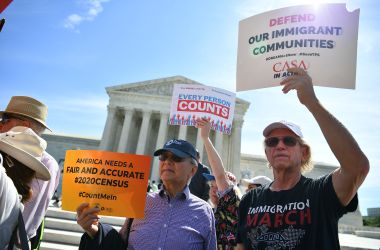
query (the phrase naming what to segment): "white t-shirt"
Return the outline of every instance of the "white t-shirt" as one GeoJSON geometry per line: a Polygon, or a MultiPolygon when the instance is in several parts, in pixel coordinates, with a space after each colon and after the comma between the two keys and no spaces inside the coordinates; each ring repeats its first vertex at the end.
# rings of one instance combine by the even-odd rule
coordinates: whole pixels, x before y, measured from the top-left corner
{"type": "Polygon", "coordinates": [[[8,244],[13,232],[14,228],[17,227],[19,210],[24,208],[21,202],[16,188],[13,183],[13,181],[9,178],[5,172],[5,169],[1,161],[2,157],[0,157],[0,249],[5,249],[8,244]]]}

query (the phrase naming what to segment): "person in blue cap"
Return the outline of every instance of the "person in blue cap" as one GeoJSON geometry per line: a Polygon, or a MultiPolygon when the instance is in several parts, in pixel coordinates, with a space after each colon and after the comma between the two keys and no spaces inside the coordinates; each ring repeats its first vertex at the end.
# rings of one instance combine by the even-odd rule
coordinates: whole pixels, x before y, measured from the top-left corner
{"type": "Polygon", "coordinates": [[[87,203],[81,204],[77,209],[77,222],[85,231],[82,237],[79,249],[157,249],[173,249],[216,250],[215,220],[212,209],[208,203],[190,193],[188,185],[197,168],[198,163],[194,146],[185,140],[173,139],[166,142],[162,148],[155,151],[154,156],[159,156],[159,172],[163,185],[162,189],[155,192],[148,193],[146,198],[145,215],[144,219],[134,219],[126,218],[125,223],[119,233],[107,224],[99,223],[98,208],[89,208],[87,203]]]}

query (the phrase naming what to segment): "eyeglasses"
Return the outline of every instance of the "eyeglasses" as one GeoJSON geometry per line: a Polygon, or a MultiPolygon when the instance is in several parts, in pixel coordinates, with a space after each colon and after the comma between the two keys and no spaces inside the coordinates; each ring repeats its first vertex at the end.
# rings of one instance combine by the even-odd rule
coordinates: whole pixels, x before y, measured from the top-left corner
{"type": "Polygon", "coordinates": [[[179,157],[173,154],[169,155],[170,154],[162,154],[159,156],[159,160],[161,161],[165,161],[169,159],[170,160],[176,163],[179,163],[185,161],[186,158],[179,157]]]}
{"type": "Polygon", "coordinates": [[[8,122],[12,119],[16,119],[22,121],[28,121],[26,120],[25,119],[18,116],[13,116],[15,115],[9,116],[11,115],[6,115],[4,114],[1,119],[1,122],[4,124],[8,122]]]}
{"type": "Polygon", "coordinates": [[[267,147],[276,147],[281,140],[286,146],[292,147],[296,145],[298,140],[294,137],[290,136],[286,136],[282,137],[272,137],[266,138],[264,142],[267,147]]]}

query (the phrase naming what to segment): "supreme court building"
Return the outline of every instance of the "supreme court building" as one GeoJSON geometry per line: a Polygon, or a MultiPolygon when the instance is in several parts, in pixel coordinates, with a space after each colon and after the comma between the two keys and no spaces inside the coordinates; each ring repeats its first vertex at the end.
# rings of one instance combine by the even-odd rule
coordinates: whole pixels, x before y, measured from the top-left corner
{"type": "MultiPolygon", "coordinates": [[[[109,96],[108,114],[100,145],[100,149],[109,151],[126,152],[132,154],[152,155],[155,150],[162,147],[167,140],[176,138],[186,140],[196,146],[200,153],[202,162],[208,163],[200,135],[200,130],[191,126],[168,125],[168,121],[172,97],[173,87],[176,84],[202,84],[181,76],[172,77],[108,87],[106,89],[109,96]]],[[[210,136],[217,150],[220,154],[227,170],[233,172],[239,179],[240,175],[241,133],[245,114],[249,106],[248,102],[238,98],[236,100],[233,127],[231,135],[226,135],[212,130],[210,136]]],[[[158,181],[159,177],[158,170],[158,159],[154,158],[152,165],[151,179],[158,181]]]]}

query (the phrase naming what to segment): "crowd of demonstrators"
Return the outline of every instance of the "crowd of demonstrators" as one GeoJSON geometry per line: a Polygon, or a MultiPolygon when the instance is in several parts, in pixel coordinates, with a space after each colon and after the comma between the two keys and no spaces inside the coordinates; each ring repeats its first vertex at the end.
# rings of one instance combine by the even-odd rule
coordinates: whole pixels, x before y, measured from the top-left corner
{"type": "Polygon", "coordinates": [[[305,142],[300,127],[293,123],[282,121],[269,124],[263,131],[266,157],[272,169],[274,178],[273,182],[268,186],[257,188],[247,193],[240,202],[239,211],[239,223],[237,237],[238,249],[339,249],[338,228],[338,220],[344,213],[356,210],[358,203],[357,190],[363,182],[369,170],[369,162],[355,140],[346,128],[330,113],[324,108],[315,95],[311,78],[304,70],[297,68],[292,68],[287,71],[294,73],[281,82],[283,86],[283,92],[287,93],[291,90],[296,90],[299,101],[306,107],[315,118],[330,148],[340,163],[340,167],[331,173],[316,179],[305,178],[302,174],[304,170],[310,169],[311,159],[311,153],[310,146],[305,142]]]}
{"type": "MultiPolygon", "coordinates": [[[[77,207],[77,223],[85,230],[78,249],[236,249],[339,249],[338,221],[345,213],[356,210],[358,203],[357,192],[369,171],[369,162],[352,135],[337,119],[324,108],[315,95],[311,77],[303,69],[293,68],[287,70],[293,74],[281,82],[284,94],[295,89],[300,103],[306,107],[316,120],[330,148],[340,163],[340,167],[332,172],[317,179],[306,178],[303,173],[311,168],[311,148],[306,142],[298,125],[285,121],[271,123],[263,130],[265,154],[273,173],[273,181],[264,175],[241,181],[247,187],[245,195],[241,198],[240,190],[236,185],[236,177],[225,170],[220,156],[209,138],[211,124],[205,117],[196,120],[212,172],[201,163],[199,154],[192,144],[186,141],[174,139],[167,141],[162,148],[155,151],[153,155],[159,157],[160,184],[149,182],[143,219],[127,218],[119,233],[109,225],[99,222],[99,207],[90,208],[87,202],[77,207]]],[[[27,249],[31,245],[32,249],[38,249],[43,231],[43,219],[50,201],[58,185],[60,176],[58,164],[46,151],[46,143],[40,136],[46,127],[47,106],[31,97],[13,96],[5,110],[1,112],[0,135],[0,219],[0,249],[15,244],[27,249]]]]}
{"type": "Polygon", "coordinates": [[[233,249],[236,245],[237,216],[237,212],[240,200],[240,190],[236,185],[236,177],[231,173],[225,171],[223,163],[220,156],[213,145],[209,137],[211,126],[210,122],[205,118],[197,119],[196,127],[201,130],[201,137],[204,144],[212,172],[212,175],[206,173],[202,174],[206,177],[210,184],[210,199],[214,207],[214,213],[216,222],[215,226],[216,230],[218,249],[233,249]]]}
{"type": "Polygon", "coordinates": [[[22,214],[23,207],[32,199],[34,192],[31,186],[32,181],[37,178],[43,181],[47,181],[51,178],[50,173],[46,166],[40,161],[46,148],[46,142],[35,133],[32,129],[20,126],[12,127],[8,132],[0,133],[0,227],[0,249],[13,249],[13,246],[17,246],[23,249],[29,249],[29,245],[22,214]]]}
{"type": "Polygon", "coordinates": [[[155,151],[153,156],[159,156],[159,169],[160,177],[163,183],[162,189],[157,192],[147,193],[146,205],[144,212],[145,215],[143,219],[130,219],[126,218],[125,222],[119,233],[109,225],[100,223],[97,213],[101,210],[98,208],[89,208],[88,202],[81,204],[77,209],[77,222],[85,231],[81,239],[79,249],[127,249],[152,249],[216,249],[215,219],[212,209],[208,203],[190,193],[188,185],[192,176],[196,173],[198,163],[195,148],[188,141],[172,139],[165,143],[164,147],[155,151]]]}
{"type": "Polygon", "coordinates": [[[256,176],[250,179],[242,179],[241,182],[246,188],[245,193],[249,192],[251,190],[256,188],[265,186],[270,184],[272,181],[269,177],[261,175],[257,176],[256,176]]]}
{"type": "MultiPolygon", "coordinates": [[[[31,187],[33,191],[32,197],[25,205],[23,212],[23,217],[25,224],[27,235],[31,242],[32,249],[38,248],[42,238],[43,230],[43,222],[47,209],[59,182],[60,173],[58,164],[54,158],[44,150],[41,161],[49,170],[51,177],[50,181],[43,181],[37,178],[32,179],[31,187]]],[[[41,102],[31,97],[25,96],[13,96],[10,100],[5,110],[0,112],[1,117],[0,132],[3,133],[8,131],[17,126],[23,126],[32,129],[39,137],[46,129],[50,130],[46,124],[47,112],[47,106],[41,102]]]]}
{"type": "Polygon", "coordinates": [[[208,184],[206,179],[203,176],[203,174],[210,174],[210,171],[208,167],[201,163],[200,155],[198,149],[196,152],[197,154],[198,166],[196,174],[195,174],[191,180],[190,185],[189,183],[190,192],[196,196],[206,201],[208,201],[210,197],[209,196],[209,190],[210,188],[208,184]]]}

